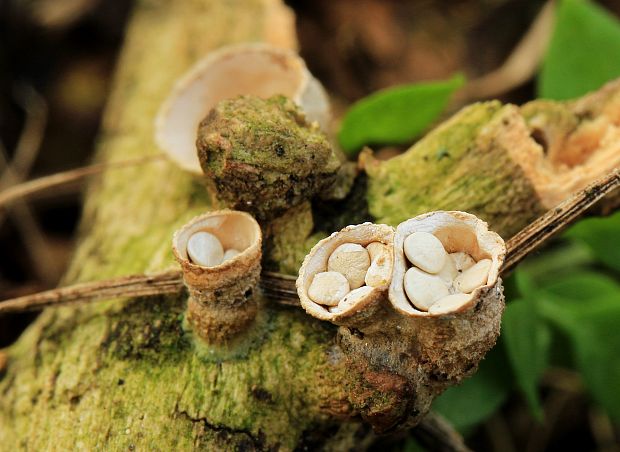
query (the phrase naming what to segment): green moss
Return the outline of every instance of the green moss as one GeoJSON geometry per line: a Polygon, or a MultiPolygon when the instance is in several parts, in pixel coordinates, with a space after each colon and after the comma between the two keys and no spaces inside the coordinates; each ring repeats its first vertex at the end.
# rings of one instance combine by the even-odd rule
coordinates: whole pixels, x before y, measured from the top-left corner
{"type": "Polygon", "coordinates": [[[474,214],[487,221],[491,228],[507,239],[544,210],[540,204],[533,188],[516,163],[512,161],[507,150],[494,140],[495,132],[506,128],[505,119],[511,109],[495,101],[476,104],[466,107],[414,145],[404,154],[384,162],[375,162],[367,165],[368,183],[367,199],[370,212],[378,222],[394,225],[414,216],[434,210],[461,210],[474,214]]]}
{"type": "Polygon", "coordinates": [[[321,233],[313,234],[313,215],[310,204],[306,202],[287,211],[283,216],[272,221],[267,232],[264,260],[264,266],[267,270],[280,272],[285,274],[296,275],[305,256],[316,242],[326,235],[321,233]]]}
{"type": "MultiPolygon", "coordinates": [[[[467,107],[449,121],[431,133],[405,153],[368,170],[369,179],[368,198],[370,212],[378,221],[395,225],[414,215],[428,210],[435,202],[434,198],[438,184],[444,185],[442,179],[447,177],[455,162],[459,162],[470,147],[481,127],[488,123],[501,107],[500,102],[490,102],[467,107]]],[[[446,185],[448,191],[453,190],[453,184],[446,185]]]]}
{"type": "Polygon", "coordinates": [[[317,126],[307,122],[304,115],[294,102],[283,96],[276,96],[266,99],[248,96],[221,101],[202,123],[199,132],[199,140],[205,140],[203,165],[205,170],[216,176],[221,176],[226,166],[226,160],[247,164],[266,174],[276,173],[308,175],[332,162],[334,155],[325,135],[320,132],[317,126]],[[209,134],[215,134],[228,141],[225,155],[221,151],[222,144],[211,146],[209,134]]]}
{"type": "Polygon", "coordinates": [[[241,96],[236,98],[221,101],[200,124],[197,142],[198,154],[204,173],[214,180],[218,197],[236,208],[252,212],[260,219],[272,219],[315,195],[334,183],[341,162],[326,138],[315,123],[309,123],[296,104],[282,95],[265,99],[249,96],[241,96]]]}

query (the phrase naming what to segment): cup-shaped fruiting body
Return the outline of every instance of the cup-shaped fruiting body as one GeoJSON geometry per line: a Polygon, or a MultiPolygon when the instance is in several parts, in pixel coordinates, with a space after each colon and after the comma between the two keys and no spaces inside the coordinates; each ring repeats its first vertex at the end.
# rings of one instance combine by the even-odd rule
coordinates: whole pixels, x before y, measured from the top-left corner
{"type": "Polygon", "coordinates": [[[334,183],[341,164],[340,160],[328,140],[315,123],[308,122],[305,115],[295,103],[286,97],[277,95],[266,99],[253,96],[243,96],[219,102],[199,125],[197,141],[198,155],[204,173],[214,181],[217,196],[231,207],[251,212],[260,220],[272,219],[287,210],[304,202],[334,183]]]}
{"type": "Polygon", "coordinates": [[[394,242],[394,253],[395,259],[394,270],[389,292],[390,301],[396,310],[403,315],[413,317],[437,317],[451,315],[466,311],[481,302],[482,297],[493,292],[492,288],[501,284],[499,273],[506,251],[504,242],[498,234],[488,230],[486,223],[471,214],[456,211],[442,212],[425,214],[403,222],[397,227],[394,242]]]}
{"type": "Polygon", "coordinates": [[[303,308],[312,316],[335,324],[358,328],[372,327],[379,312],[384,308],[393,266],[393,244],[394,229],[390,226],[366,223],[358,225],[349,226],[318,242],[306,257],[300,269],[297,281],[297,290],[303,308]]]}
{"type": "Polygon", "coordinates": [[[354,410],[378,432],[386,432],[415,425],[428,411],[435,396],[474,372],[483,357],[494,344],[498,336],[504,304],[499,270],[505,256],[505,246],[501,237],[487,229],[486,223],[467,213],[439,211],[419,216],[401,223],[394,232],[389,226],[366,223],[358,226],[350,226],[318,243],[306,257],[297,281],[297,289],[303,307],[311,316],[340,325],[336,341],[343,353],[347,377],[348,398],[354,410]],[[369,294],[350,306],[342,299],[335,308],[329,296],[341,295],[343,286],[359,280],[359,273],[367,267],[365,281],[382,280],[380,288],[374,289],[363,286],[352,291],[367,290],[369,294]],[[385,248],[390,258],[387,271],[377,278],[370,269],[376,263],[372,254],[383,253],[385,248]],[[312,285],[316,280],[328,286],[319,291],[312,285]],[[370,266],[360,247],[355,245],[361,245],[369,254],[370,266]],[[340,269],[341,279],[331,274],[340,269]],[[332,259],[337,260],[336,265],[329,266],[332,259]],[[384,295],[388,285],[388,300],[384,295]],[[377,240],[380,233],[384,240],[377,240]]]}
{"type": "Polygon", "coordinates": [[[418,216],[402,223],[397,227],[394,242],[394,269],[389,291],[390,302],[396,311],[410,321],[403,322],[403,328],[415,331],[418,350],[426,372],[438,380],[455,383],[472,371],[483,356],[494,344],[499,333],[504,304],[502,283],[499,274],[506,252],[505,244],[501,237],[487,228],[487,224],[471,214],[454,211],[441,211],[418,216]],[[434,243],[432,248],[428,246],[428,242],[434,243]],[[432,261],[434,265],[428,265],[426,261],[432,261]]]}
{"type": "Polygon", "coordinates": [[[300,106],[310,122],[317,121],[326,132],[330,119],[330,110],[327,96],[322,86],[309,72],[303,60],[293,51],[258,43],[227,46],[208,54],[177,82],[172,92],[162,106],[156,119],[156,142],[166,153],[168,157],[184,169],[201,175],[201,169],[196,153],[195,141],[199,123],[218,102],[241,95],[251,95],[266,98],[278,94],[287,96],[300,106]]]}
{"type": "Polygon", "coordinates": [[[174,234],[173,241],[173,253],[182,268],[184,282],[189,292],[189,296],[186,319],[198,336],[209,342],[220,343],[233,337],[247,328],[256,316],[258,306],[255,294],[261,271],[261,249],[262,235],[260,227],[252,216],[244,212],[227,210],[206,213],[193,219],[174,234]]]}

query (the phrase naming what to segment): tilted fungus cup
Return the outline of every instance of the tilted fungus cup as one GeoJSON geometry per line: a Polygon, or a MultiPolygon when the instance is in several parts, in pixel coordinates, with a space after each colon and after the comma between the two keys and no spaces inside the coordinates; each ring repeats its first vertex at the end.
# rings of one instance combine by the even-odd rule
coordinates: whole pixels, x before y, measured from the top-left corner
{"type": "Polygon", "coordinates": [[[394,229],[386,225],[366,223],[358,225],[348,226],[341,230],[318,242],[306,257],[300,269],[296,285],[301,304],[308,314],[321,320],[326,320],[338,325],[358,328],[373,327],[376,318],[385,305],[389,281],[388,277],[385,285],[374,287],[369,293],[341,311],[331,312],[328,308],[313,301],[308,295],[308,290],[316,274],[326,271],[328,259],[337,247],[346,243],[360,244],[365,247],[370,243],[377,242],[388,245],[391,253],[394,234],[394,229]]]}
{"type": "Polygon", "coordinates": [[[184,282],[189,292],[187,315],[188,322],[199,336],[209,342],[222,342],[245,330],[256,316],[258,306],[255,294],[261,271],[261,249],[262,235],[260,227],[252,216],[244,212],[229,210],[223,210],[206,213],[193,219],[174,234],[173,241],[173,253],[182,268],[184,282]],[[193,234],[200,231],[206,231],[216,236],[220,241],[224,249],[236,249],[241,253],[213,267],[206,267],[193,263],[188,256],[187,249],[188,241],[193,234]]]}
{"type": "Polygon", "coordinates": [[[394,241],[394,254],[395,258],[393,276],[389,291],[389,298],[395,309],[401,314],[412,317],[438,317],[452,315],[469,310],[482,301],[484,297],[492,296],[492,288],[502,283],[499,277],[499,271],[503,263],[506,251],[504,242],[498,234],[488,230],[487,224],[473,215],[463,212],[453,211],[447,212],[439,211],[418,216],[399,224],[396,230],[394,241]],[[471,256],[476,262],[485,259],[491,259],[491,264],[486,283],[472,291],[470,299],[448,311],[438,314],[434,314],[418,309],[408,300],[403,283],[406,272],[411,266],[405,256],[404,245],[406,238],[416,232],[424,232],[432,234],[439,239],[447,253],[465,252],[471,256]]]}
{"type": "Polygon", "coordinates": [[[280,94],[290,98],[299,105],[310,121],[317,121],[323,130],[327,131],[330,120],[330,109],[327,96],[322,86],[309,72],[303,59],[293,51],[258,43],[252,44],[248,43],[224,47],[208,54],[177,82],[172,92],[159,110],[155,124],[157,144],[172,160],[185,170],[198,174],[203,174],[196,153],[196,136],[199,123],[218,102],[242,95],[250,95],[266,98],[280,94]]]}
{"type": "Polygon", "coordinates": [[[495,343],[500,331],[501,317],[504,307],[503,285],[499,274],[506,252],[505,244],[499,235],[489,230],[485,222],[468,213],[455,211],[439,211],[418,216],[402,223],[397,227],[394,242],[395,261],[392,281],[389,290],[389,299],[395,310],[404,317],[403,328],[414,332],[421,360],[427,373],[440,381],[455,383],[473,371],[482,357],[495,343]],[[417,309],[409,300],[405,292],[403,283],[406,271],[410,266],[404,252],[404,241],[413,232],[428,232],[438,238],[448,253],[465,252],[476,260],[489,259],[491,263],[486,282],[471,291],[467,300],[440,313],[435,314],[417,309]]]}

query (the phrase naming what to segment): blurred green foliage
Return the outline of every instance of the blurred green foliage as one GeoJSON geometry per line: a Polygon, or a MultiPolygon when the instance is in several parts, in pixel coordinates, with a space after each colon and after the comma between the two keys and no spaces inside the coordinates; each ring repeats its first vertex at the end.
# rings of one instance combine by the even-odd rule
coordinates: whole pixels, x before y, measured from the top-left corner
{"type": "Polygon", "coordinates": [[[537,419],[542,420],[543,415],[541,406],[537,392],[538,380],[548,365],[551,340],[550,330],[546,324],[542,322],[537,313],[539,308],[535,299],[531,298],[515,299],[507,306],[502,321],[502,335],[503,341],[517,385],[522,390],[533,413],[537,419]]]}
{"type": "Polygon", "coordinates": [[[620,271],[620,216],[615,215],[608,218],[591,218],[583,220],[572,228],[568,233],[569,237],[574,238],[586,244],[595,251],[596,255],[601,261],[615,270],[620,271]]]}
{"type": "Polygon", "coordinates": [[[448,389],[434,401],[433,408],[445,417],[458,429],[465,432],[483,421],[496,411],[506,399],[512,388],[512,383],[506,356],[501,348],[495,346],[481,363],[478,370],[473,377],[466,379],[459,387],[452,387],[448,389]]]}
{"type": "Polygon", "coordinates": [[[555,26],[538,81],[539,97],[561,100],[577,97],[597,89],[607,81],[620,76],[620,27],[617,19],[592,2],[584,0],[561,0],[559,4],[555,26]]]}

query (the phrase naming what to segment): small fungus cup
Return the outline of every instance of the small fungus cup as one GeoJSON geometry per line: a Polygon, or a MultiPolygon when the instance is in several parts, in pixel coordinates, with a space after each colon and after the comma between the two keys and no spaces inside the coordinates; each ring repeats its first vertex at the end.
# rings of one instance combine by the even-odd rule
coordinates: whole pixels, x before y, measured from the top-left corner
{"type": "Polygon", "coordinates": [[[258,305],[255,295],[261,272],[261,251],[262,235],[260,227],[252,216],[244,212],[229,210],[223,210],[206,213],[193,219],[174,234],[173,241],[173,254],[181,266],[184,282],[189,292],[187,312],[187,320],[199,337],[209,342],[224,342],[247,328],[256,316],[258,305]],[[188,253],[188,245],[193,235],[206,231],[216,237],[224,250],[235,250],[239,253],[210,268],[193,262],[188,253]]]}
{"type": "MultiPolygon", "coordinates": [[[[387,300],[387,293],[392,271],[392,246],[394,230],[391,226],[365,223],[359,225],[349,226],[318,242],[306,257],[301,267],[297,281],[297,289],[301,304],[308,314],[316,318],[329,321],[335,324],[357,328],[370,327],[375,323],[376,317],[382,308],[382,301],[387,300]],[[333,306],[323,305],[312,299],[312,285],[316,283],[317,275],[328,271],[334,256],[342,246],[349,246],[354,245],[361,250],[365,250],[373,243],[385,246],[386,253],[383,257],[381,272],[385,275],[381,282],[372,286],[364,282],[361,286],[350,290],[350,285],[339,302],[333,306]]],[[[378,258],[372,259],[369,252],[368,266],[365,271],[367,275],[373,264],[377,264],[378,258]]]]}

